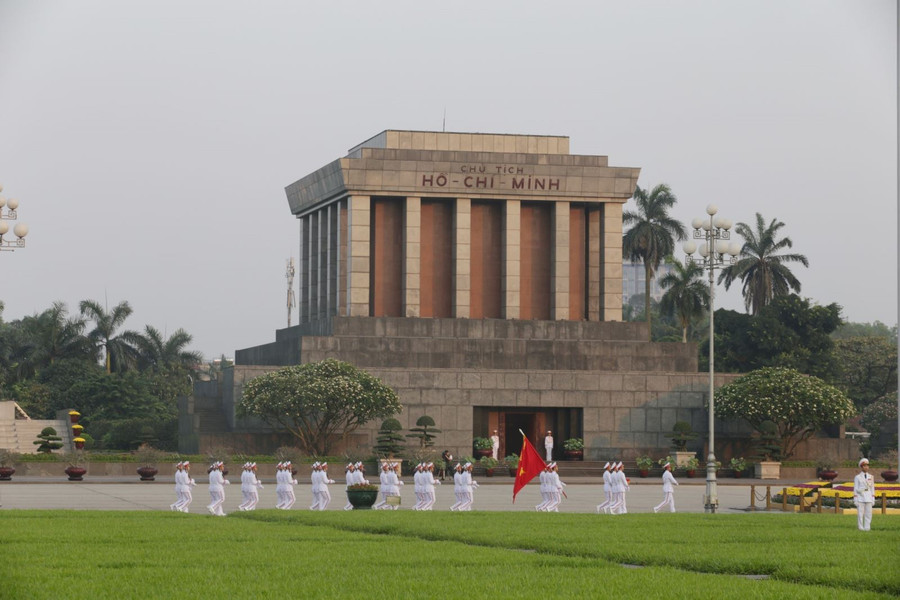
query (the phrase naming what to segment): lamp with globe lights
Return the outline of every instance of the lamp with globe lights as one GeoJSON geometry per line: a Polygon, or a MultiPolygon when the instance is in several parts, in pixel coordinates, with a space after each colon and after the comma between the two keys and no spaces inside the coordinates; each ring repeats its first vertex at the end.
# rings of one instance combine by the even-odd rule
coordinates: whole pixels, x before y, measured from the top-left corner
{"type": "Polygon", "coordinates": [[[709,279],[709,385],[708,428],[709,432],[706,489],[704,500],[705,513],[713,513],[717,512],[718,503],[716,473],[716,460],[714,450],[714,307],[715,271],[734,263],[743,246],[736,242],[729,242],[732,223],[729,219],[717,215],[718,210],[715,205],[709,204],[706,209],[709,219],[700,217],[693,219],[692,223],[694,240],[701,240],[700,244],[692,240],[687,241],[683,246],[688,264],[695,263],[708,271],[709,279]],[[699,259],[693,256],[695,252],[699,253],[699,259]]]}
{"type": "MultiPolygon", "coordinates": [[[[15,241],[3,238],[9,232],[10,226],[4,221],[15,221],[17,218],[17,210],[19,206],[19,201],[13,198],[7,199],[0,196],[0,251],[14,251],[15,249],[25,247],[25,237],[28,232],[28,226],[24,223],[17,223],[13,228],[13,232],[16,237],[15,241]]],[[[3,189],[2,184],[0,186],[0,193],[3,189]]]]}

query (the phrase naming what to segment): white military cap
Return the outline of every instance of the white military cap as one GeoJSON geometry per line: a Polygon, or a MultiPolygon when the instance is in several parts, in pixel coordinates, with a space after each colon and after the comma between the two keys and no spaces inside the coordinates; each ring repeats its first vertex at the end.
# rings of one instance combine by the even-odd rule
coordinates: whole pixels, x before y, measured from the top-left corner
{"type": "Polygon", "coordinates": [[[860,468],[863,464],[868,464],[869,462],[869,460],[865,457],[861,459],[858,464],[860,468]]]}
{"type": "Polygon", "coordinates": [[[665,468],[671,466],[671,463],[670,462],[666,462],[664,466],[662,467],[665,468]]]}
{"type": "Polygon", "coordinates": [[[605,469],[609,469],[611,465],[609,464],[611,463],[607,462],[606,463],[603,468],[605,469]]]}

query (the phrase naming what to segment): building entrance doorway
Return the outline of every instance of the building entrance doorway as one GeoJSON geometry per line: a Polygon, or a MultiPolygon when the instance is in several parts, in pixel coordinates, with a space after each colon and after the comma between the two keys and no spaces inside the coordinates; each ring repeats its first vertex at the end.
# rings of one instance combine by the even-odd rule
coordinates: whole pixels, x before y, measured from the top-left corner
{"type": "Polygon", "coordinates": [[[583,437],[583,408],[537,408],[515,407],[475,407],[473,418],[473,437],[491,437],[495,429],[500,439],[498,458],[521,453],[523,432],[541,457],[545,459],[544,439],[548,430],[553,432],[554,442],[553,459],[556,460],[563,456],[563,441],[572,437],[583,437]]]}

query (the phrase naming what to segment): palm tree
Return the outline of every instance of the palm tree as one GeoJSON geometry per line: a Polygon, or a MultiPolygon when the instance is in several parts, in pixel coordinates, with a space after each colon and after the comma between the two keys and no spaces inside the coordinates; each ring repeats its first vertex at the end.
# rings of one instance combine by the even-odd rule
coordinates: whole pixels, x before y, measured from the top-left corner
{"type": "Polygon", "coordinates": [[[669,260],[668,263],[672,265],[673,269],[664,275],[659,282],[660,287],[667,290],[661,299],[660,308],[664,312],[676,314],[683,331],[683,342],[687,343],[687,333],[691,322],[702,314],[709,306],[709,288],[700,277],[703,273],[703,266],[693,262],[683,266],[679,261],[669,260]]]}
{"type": "Polygon", "coordinates": [[[645,270],[645,313],[648,326],[648,337],[650,328],[650,286],[653,276],[663,259],[673,253],[676,239],[680,241],[686,239],[687,235],[684,227],[681,222],[669,216],[668,211],[678,201],[667,184],[658,184],[649,194],[637,185],[633,197],[637,207],[637,212],[627,211],[623,212],[623,224],[634,224],[623,236],[623,252],[633,261],[642,260],[645,270]]]}
{"type": "Polygon", "coordinates": [[[718,279],[719,284],[723,282],[727,290],[736,279],[741,279],[743,283],[743,294],[747,311],[756,316],[774,297],[800,291],[801,284],[785,263],[799,262],[808,268],[808,260],[804,255],[795,253],[785,254],[777,254],[781,250],[792,247],[792,241],[788,236],[778,241],[777,233],[785,224],[773,218],[767,227],[761,214],[756,212],[756,228],[754,232],[746,223],[738,223],[734,230],[745,239],[739,259],[734,264],[722,269],[718,279]]]}
{"type": "Polygon", "coordinates": [[[125,331],[116,336],[116,331],[123,325],[125,321],[132,313],[132,309],[127,301],[120,302],[108,313],[97,301],[85,300],[80,303],[81,314],[94,321],[95,327],[88,335],[98,350],[102,348],[105,355],[105,365],[107,373],[125,370],[136,363],[137,353],[135,347],[140,341],[140,334],[130,331],[125,331]]]}
{"type": "Polygon", "coordinates": [[[85,327],[84,319],[76,317],[69,318],[67,308],[63,302],[57,301],[48,309],[38,315],[23,318],[22,324],[32,345],[32,350],[29,357],[35,370],[53,363],[62,358],[88,358],[91,354],[91,341],[83,334],[85,327]]]}
{"type": "Polygon", "coordinates": [[[192,341],[192,336],[183,329],[178,329],[167,339],[155,328],[148,325],[137,344],[140,357],[140,364],[143,369],[153,369],[160,371],[181,367],[193,370],[203,361],[200,353],[185,350],[186,346],[192,341]]]}

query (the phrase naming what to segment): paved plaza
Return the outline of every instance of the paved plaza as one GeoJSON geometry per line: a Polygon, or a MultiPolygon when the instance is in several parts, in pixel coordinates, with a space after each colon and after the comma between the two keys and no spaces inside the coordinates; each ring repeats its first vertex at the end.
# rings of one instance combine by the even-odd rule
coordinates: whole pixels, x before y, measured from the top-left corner
{"type": "MultiPolygon", "coordinates": [[[[155,482],[140,482],[135,479],[114,477],[87,479],[83,482],[68,482],[64,478],[20,478],[14,481],[0,483],[0,503],[2,510],[23,509],[124,510],[166,510],[175,499],[174,482],[169,478],[160,478],[155,482]]],[[[512,503],[513,478],[480,479],[481,487],[476,490],[473,510],[496,511],[531,511],[540,501],[539,487],[536,478],[518,494],[516,502],[512,503]]],[[[751,504],[750,485],[757,485],[757,495],[764,493],[766,485],[771,485],[773,495],[791,482],[747,480],[740,485],[729,480],[718,486],[720,513],[745,512],[751,504]]],[[[602,485],[591,478],[577,478],[569,481],[566,490],[567,497],[559,507],[560,512],[591,513],[602,500],[602,485]]],[[[627,495],[627,510],[632,513],[647,513],[662,500],[661,481],[657,479],[632,480],[631,490],[627,495]]],[[[675,493],[676,508],[680,512],[703,513],[704,479],[682,479],[675,493]]],[[[194,489],[191,513],[205,515],[209,497],[204,477],[194,489]]],[[[452,481],[437,488],[437,501],[433,510],[447,510],[455,502],[452,481]]],[[[225,512],[235,512],[241,501],[240,483],[234,477],[232,484],[226,488],[225,512]]],[[[275,482],[263,481],[258,509],[275,508],[275,482]]],[[[292,510],[307,510],[312,498],[310,484],[300,484],[295,487],[297,501],[292,510]]],[[[341,510],[346,502],[343,484],[331,485],[332,499],[328,510],[341,510]]],[[[408,510],[415,500],[411,480],[401,490],[402,503],[401,510],[408,510]]],[[[764,508],[764,502],[757,500],[757,508],[764,508]]]]}

